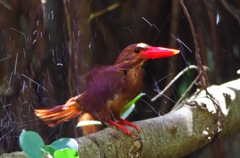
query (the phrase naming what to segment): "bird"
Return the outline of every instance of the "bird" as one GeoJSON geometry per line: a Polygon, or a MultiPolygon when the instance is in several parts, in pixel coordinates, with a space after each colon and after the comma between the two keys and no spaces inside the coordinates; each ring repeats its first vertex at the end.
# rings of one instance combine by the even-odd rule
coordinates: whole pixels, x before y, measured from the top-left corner
{"type": "Polygon", "coordinates": [[[108,123],[109,125],[114,126],[126,133],[126,134],[131,135],[131,132],[127,129],[125,125],[130,126],[134,128],[138,131],[141,129],[135,124],[126,120],[120,118],[120,114],[125,105],[141,92],[142,86],[143,69],[142,67],[145,61],[149,59],[164,58],[173,56],[179,53],[180,51],[176,49],[160,47],[151,46],[147,44],[143,43],[136,43],[128,46],[124,48],[113,65],[96,67],[91,69],[84,77],[86,81],[86,88],[82,93],[67,100],[65,104],[55,106],[49,109],[35,109],[35,115],[45,122],[49,127],[54,127],[58,124],[68,121],[78,116],[81,117],[84,113],[88,113],[96,119],[104,123],[108,123]]]}

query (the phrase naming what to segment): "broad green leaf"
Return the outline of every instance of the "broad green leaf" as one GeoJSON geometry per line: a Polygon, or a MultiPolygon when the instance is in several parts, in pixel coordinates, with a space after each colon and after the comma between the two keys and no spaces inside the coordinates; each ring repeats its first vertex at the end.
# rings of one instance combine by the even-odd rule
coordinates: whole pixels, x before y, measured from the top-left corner
{"type": "Polygon", "coordinates": [[[42,139],[39,134],[33,131],[29,131],[23,130],[20,135],[19,140],[20,145],[23,151],[31,158],[42,158],[43,156],[43,151],[42,153],[41,148],[44,144],[43,140],[42,139]]]}
{"type": "Polygon", "coordinates": [[[141,97],[145,95],[145,93],[141,93],[138,95],[127,104],[123,109],[121,113],[121,117],[122,119],[126,119],[131,113],[134,109],[135,108],[135,104],[141,97]]]}
{"type": "Polygon", "coordinates": [[[66,148],[70,148],[75,150],[78,151],[78,144],[76,140],[72,138],[61,138],[61,139],[54,141],[51,145],[51,147],[55,150],[63,149],[66,148]]]}
{"type": "Polygon", "coordinates": [[[54,158],[79,158],[78,153],[78,152],[73,149],[67,148],[59,150],[58,150],[54,152],[54,158]]]}
{"type": "Polygon", "coordinates": [[[93,120],[85,120],[87,121],[82,121],[78,122],[77,126],[75,127],[79,127],[93,125],[101,125],[103,124],[99,121],[93,120]]]}
{"type": "Polygon", "coordinates": [[[41,150],[44,152],[46,152],[52,155],[52,157],[55,151],[50,145],[45,145],[41,147],[41,150]]]}

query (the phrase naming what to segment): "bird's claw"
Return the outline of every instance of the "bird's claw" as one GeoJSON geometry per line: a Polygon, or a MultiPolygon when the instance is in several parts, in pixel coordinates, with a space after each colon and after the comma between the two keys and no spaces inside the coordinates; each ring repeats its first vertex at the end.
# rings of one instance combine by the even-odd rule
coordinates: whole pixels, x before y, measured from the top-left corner
{"type": "Polygon", "coordinates": [[[127,125],[132,127],[135,128],[139,133],[140,129],[137,125],[136,125],[126,120],[120,119],[119,118],[119,122],[117,122],[110,120],[109,123],[110,125],[115,126],[120,129],[128,135],[132,135],[132,133],[124,126],[122,125],[127,125]]]}
{"type": "Polygon", "coordinates": [[[123,119],[119,119],[119,122],[118,123],[122,125],[126,125],[130,126],[134,128],[139,132],[140,132],[140,129],[138,125],[137,127],[137,125],[132,123],[128,121],[123,119]]]}

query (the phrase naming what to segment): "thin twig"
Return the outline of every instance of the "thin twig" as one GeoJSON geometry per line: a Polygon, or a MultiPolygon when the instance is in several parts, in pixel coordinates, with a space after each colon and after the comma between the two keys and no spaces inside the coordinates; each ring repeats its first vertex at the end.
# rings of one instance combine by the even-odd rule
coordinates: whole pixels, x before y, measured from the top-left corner
{"type": "Polygon", "coordinates": [[[206,89],[208,87],[209,83],[209,82],[206,72],[204,70],[204,65],[203,67],[200,54],[200,50],[197,38],[197,35],[191,18],[187,8],[186,7],[183,1],[184,0],[179,0],[180,3],[183,9],[183,11],[185,15],[186,16],[189,23],[193,38],[194,42],[195,52],[195,58],[196,60],[199,73],[199,74],[203,73],[202,77],[200,79],[200,85],[202,89],[206,89]]]}
{"type": "Polygon", "coordinates": [[[228,3],[228,2],[224,0],[220,0],[220,1],[225,8],[227,10],[235,17],[239,24],[240,24],[240,10],[239,10],[235,8],[229,4],[228,3]]]}
{"type": "MultiPolygon", "coordinates": [[[[214,98],[207,90],[208,84],[209,86],[209,81],[208,77],[206,73],[206,70],[204,65],[202,65],[200,53],[200,50],[197,39],[197,35],[191,18],[187,9],[185,5],[184,4],[183,0],[179,0],[179,1],[188,20],[191,30],[194,42],[195,48],[195,57],[197,64],[199,75],[197,77],[200,76],[200,83],[201,89],[205,90],[206,91],[206,95],[210,97],[210,98],[214,98]]],[[[223,114],[220,107],[218,103],[214,104],[217,111],[218,116],[217,123],[218,128],[221,129],[222,128],[221,117],[223,114]]],[[[177,104],[180,103],[183,97],[181,98],[180,98],[175,107],[177,107],[173,109],[173,110],[179,107],[177,104]]],[[[194,79],[196,80],[198,78],[194,79]]],[[[185,94],[187,92],[186,90],[185,94]]],[[[220,131],[222,130],[218,130],[220,131]]]]}
{"type": "Polygon", "coordinates": [[[106,13],[115,9],[121,5],[120,2],[115,2],[117,3],[114,3],[108,6],[104,9],[96,12],[91,13],[87,21],[88,23],[92,21],[91,20],[106,13]]]}
{"type": "Polygon", "coordinates": [[[12,10],[12,6],[7,2],[3,0],[0,0],[0,4],[2,5],[7,9],[11,11],[12,10]]]}
{"type": "Polygon", "coordinates": [[[181,105],[185,105],[183,104],[178,104],[182,102],[186,95],[197,81],[199,80],[202,75],[202,73],[198,74],[198,75],[189,86],[185,91],[181,98],[180,98],[172,109],[171,111],[174,111],[182,107],[181,105]]]}
{"type": "Polygon", "coordinates": [[[171,80],[171,82],[159,93],[154,97],[150,100],[153,102],[157,99],[163,95],[163,92],[164,94],[166,90],[169,89],[170,85],[171,87],[173,83],[186,72],[189,70],[194,69],[196,69],[197,71],[198,67],[194,65],[191,65],[187,67],[179,73],[177,73],[179,74],[175,76],[173,80],[171,80]]]}

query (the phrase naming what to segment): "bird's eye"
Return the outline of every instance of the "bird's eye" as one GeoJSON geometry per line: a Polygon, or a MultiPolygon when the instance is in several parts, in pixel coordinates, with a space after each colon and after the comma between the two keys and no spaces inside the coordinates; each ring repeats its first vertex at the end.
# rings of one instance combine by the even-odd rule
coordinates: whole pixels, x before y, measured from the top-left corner
{"type": "Polygon", "coordinates": [[[136,47],[138,48],[135,48],[134,51],[135,53],[139,53],[140,52],[140,48],[136,47]]]}

